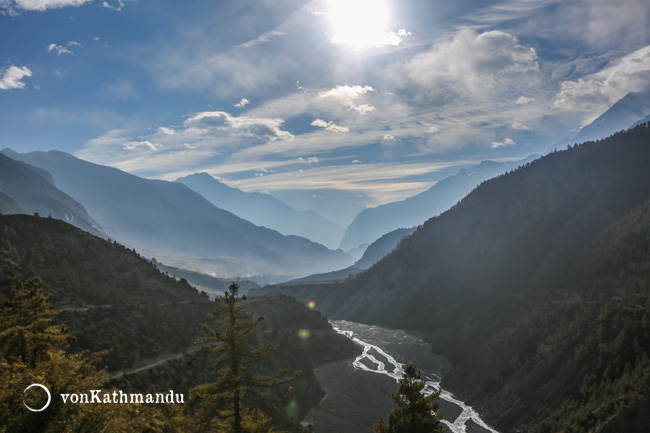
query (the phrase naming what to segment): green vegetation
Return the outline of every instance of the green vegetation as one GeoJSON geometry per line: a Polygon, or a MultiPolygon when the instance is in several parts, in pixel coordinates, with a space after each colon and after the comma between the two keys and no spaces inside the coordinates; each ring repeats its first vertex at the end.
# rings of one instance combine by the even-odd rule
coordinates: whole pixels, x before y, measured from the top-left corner
{"type": "Polygon", "coordinates": [[[377,433],[442,433],[448,430],[440,422],[444,416],[443,412],[438,410],[439,391],[426,396],[422,392],[425,386],[425,382],[421,380],[421,372],[416,370],[415,366],[409,363],[406,366],[398,385],[397,393],[392,395],[393,400],[399,408],[389,411],[387,423],[382,417],[375,425],[373,430],[377,433]]]}
{"type": "MultiPolygon", "coordinates": [[[[135,252],[116,243],[100,239],[55,219],[22,215],[0,216],[0,298],[13,298],[11,286],[14,275],[39,275],[42,279],[43,299],[51,299],[54,308],[43,309],[34,301],[20,314],[27,314],[21,325],[48,323],[47,332],[39,341],[54,344],[55,329],[62,337],[56,359],[90,359],[92,366],[82,372],[71,364],[43,364],[41,355],[36,364],[38,372],[33,374],[14,366],[10,368],[7,356],[0,356],[4,375],[14,375],[0,384],[2,395],[0,410],[10,408],[23,414],[28,411],[22,405],[23,391],[30,383],[44,383],[45,379],[75,381],[66,374],[92,377],[93,389],[118,389],[127,392],[146,393],[172,390],[185,396],[186,405],[98,405],[86,405],[95,420],[111,419],[112,424],[103,430],[108,433],[127,431],[156,432],[191,432],[196,428],[194,412],[202,406],[198,398],[187,403],[192,388],[215,380],[213,369],[203,368],[198,361],[188,365],[184,358],[194,339],[201,336],[201,323],[206,323],[215,304],[182,280],[178,281],[163,274],[135,252]],[[30,310],[44,312],[43,320],[36,320],[30,310]],[[103,353],[89,356],[86,351],[103,353]]],[[[257,324],[258,332],[249,342],[259,345],[270,342],[279,347],[248,370],[252,376],[267,376],[284,369],[305,371],[291,385],[293,389],[290,401],[277,400],[287,390],[271,390],[271,399],[247,393],[242,406],[242,430],[254,432],[273,431],[274,424],[289,432],[302,432],[299,420],[324,396],[312,369],[315,364],[338,360],[356,353],[359,349],[345,337],[334,332],[324,317],[291,298],[279,296],[262,296],[240,301],[245,310],[265,315],[265,320],[257,324]],[[301,329],[309,329],[311,337],[306,340],[299,337],[301,329]]],[[[25,328],[15,328],[3,311],[0,350],[17,345],[9,342],[25,334],[25,328]]],[[[54,419],[61,408],[79,409],[78,405],[62,405],[56,393],[69,387],[52,388],[53,403],[43,414],[54,419]],[[60,408],[53,404],[58,399],[60,408]]],[[[0,414],[0,426],[9,425],[7,432],[42,431],[6,422],[7,412],[0,414]]],[[[71,428],[51,431],[103,431],[100,427],[84,429],[70,424],[71,428]]],[[[28,365],[31,359],[26,351],[23,364],[28,365]]],[[[82,383],[77,391],[86,389],[82,383]]]]}
{"type": "MultiPolygon", "coordinates": [[[[214,311],[211,315],[218,329],[202,324],[203,336],[194,342],[200,348],[189,355],[190,359],[208,355],[214,363],[215,381],[194,387],[191,395],[198,403],[198,408],[194,416],[201,432],[228,432],[239,433],[252,430],[243,424],[259,425],[261,422],[267,424],[261,412],[246,410],[243,403],[246,392],[256,393],[259,388],[268,388],[294,380],[301,372],[291,375],[285,370],[272,375],[257,375],[250,369],[250,365],[261,359],[277,346],[269,342],[252,347],[252,340],[256,332],[256,325],[262,320],[263,316],[253,319],[253,312],[245,310],[240,304],[246,298],[238,296],[239,285],[233,283],[223,297],[216,299],[214,311]]],[[[277,431],[274,429],[262,430],[256,427],[254,431],[277,431]]]]}
{"type": "MultiPolygon", "coordinates": [[[[61,399],[53,398],[47,410],[40,412],[27,411],[23,404],[33,408],[42,408],[47,401],[44,394],[36,391],[24,393],[27,387],[35,383],[43,384],[54,394],[76,393],[80,390],[100,389],[104,384],[105,371],[98,371],[94,366],[100,354],[77,353],[71,354],[65,352],[67,344],[72,338],[66,326],[53,324],[53,319],[60,313],[51,310],[48,297],[42,293],[40,279],[24,280],[16,279],[10,296],[2,302],[0,310],[0,397],[0,433],[29,433],[33,432],[56,433],[71,431],[83,433],[91,433],[102,431],[108,433],[119,433],[133,431],[163,432],[147,428],[148,421],[140,417],[142,410],[132,405],[104,405],[62,404],[61,399]]],[[[150,414],[155,415],[157,408],[150,408],[150,414]]]]}
{"type": "Polygon", "coordinates": [[[38,275],[43,282],[44,289],[51,297],[55,309],[67,311],[66,321],[78,339],[72,345],[73,350],[88,349],[92,351],[111,350],[106,360],[109,371],[118,371],[168,353],[177,353],[189,347],[191,340],[198,335],[199,325],[207,315],[210,308],[207,296],[202,296],[184,280],[176,280],[160,273],[154,266],[141,258],[135,251],[90,235],[56,219],[18,215],[0,216],[0,293],[6,294],[14,275],[29,276],[38,275]]]}
{"type": "MultiPolygon", "coordinates": [[[[650,124],[644,124],[602,140],[582,144],[561,152],[555,152],[482,184],[450,210],[428,221],[384,259],[345,283],[296,284],[266,288],[260,291],[291,294],[304,302],[313,299],[327,316],[422,331],[436,352],[447,357],[455,367],[443,377],[443,386],[480,409],[485,420],[503,431],[518,430],[535,431],[543,421],[553,430],[597,431],[630,422],[639,404],[650,399],[647,377],[650,342],[648,337],[650,262],[650,124]]],[[[640,420],[646,424],[632,428],[620,427],[617,431],[650,431],[650,420],[640,420]]]]}

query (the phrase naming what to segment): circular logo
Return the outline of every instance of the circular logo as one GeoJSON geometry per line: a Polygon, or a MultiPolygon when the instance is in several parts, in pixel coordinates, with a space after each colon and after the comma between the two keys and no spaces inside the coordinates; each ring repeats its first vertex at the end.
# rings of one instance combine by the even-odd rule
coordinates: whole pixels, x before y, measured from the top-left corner
{"type": "Polygon", "coordinates": [[[48,389],[48,388],[41,384],[35,383],[30,385],[25,389],[24,393],[28,391],[30,388],[35,387],[39,387],[43,389],[47,394],[48,398],[46,403],[42,408],[38,409],[34,409],[29,406],[23,401],[23,403],[27,409],[33,412],[40,412],[46,409],[49,405],[51,401],[51,395],[48,389]]]}

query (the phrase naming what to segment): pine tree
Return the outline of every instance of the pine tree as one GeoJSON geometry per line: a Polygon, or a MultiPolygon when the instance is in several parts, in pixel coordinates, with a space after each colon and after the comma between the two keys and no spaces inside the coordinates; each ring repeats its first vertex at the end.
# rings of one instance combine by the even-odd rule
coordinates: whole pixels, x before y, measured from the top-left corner
{"type": "Polygon", "coordinates": [[[52,320],[61,313],[50,309],[49,298],[41,291],[41,281],[37,278],[25,281],[16,278],[10,297],[0,303],[0,425],[5,426],[8,432],[61,432],[65,431],[86,432],[99,431],[114,432],[120,430],[108,426],[115,426],[118,418],[113,408],[95,408],[88,405],[65,405],[54,395],[101,388],[104,382],[104,372],[96,370],[94,363],[101,354],[88,355],[84,353],[69,355],[64,350],[72,338],[66,325],[55,325],[52,320]],[[34,383],[42,384],[52,393],[51,405],[41,412],[31,412],[25,409],[24,404],[34,408],[41,407],[46,403],[45,393],[25,393],[25,388],[34,383]]]}
{"type": "Polygon", "coordinates": [[[259,389],[272,387],[293,380],[300,372],[289,375],[285,369],[274,375],[265,375],[255,374],[250,366],[276,348],[271,342],[254,346],[252,339],[255,335],[257,325],[264,317],[253,318],[253,312],[248,312],[239,303],[247,298],[238,296],[239,286],[233,282],[223,297],[217,298],[215,307],[211,315],[218,329],[213,328],[205,324],[201,326],[204,335],[193,342],[200,348],[189,355],[190,361],[202,355],[214,359],[214,369],[216,381],[194,387],[191,393],[191,399],[199,402],[196,418],[198,431],[207,432],[213,431],[239,433],[252,431],[259,432],[268,432],[275,431],[270,426],[267,419],[257,411],[249,411],[243,404],[243,398],[248,393],[260,395],[259,389]],[[269,426],[264,428],[261,424],[269,426]]]}
{"type": "Polygon", "coordinates": [[[2,314],[0,316],[0,353],[5,359],[19,361],[26,364],[33,369],[38,361],[42,361],[46,359],[51,349],[65,347],[72,338],[65,325],[54,325],[51,321],[62,312],[50,310],[49,297],[42,292],[40,279],[34,278],[24,282],[16,276],[10,298],[1,303],[2,314]]]}
{"type": "Polygon", "coordinates": [[[409,363],[405,366],[405,370],[398,384],[397,393],[392,395],[393,400],[400,409],[390,410],[387,423],[382,417],[375,425],[373,430],[377,433],[438,433],[445,432],[446,428],[440,422],[444,415],[442,411],[438,411],[438,399],[441,391],[425,396],[421,391],[425,388],[425,383],[421,378],[421,373],[417,371],[415,366],[409,363]]]}

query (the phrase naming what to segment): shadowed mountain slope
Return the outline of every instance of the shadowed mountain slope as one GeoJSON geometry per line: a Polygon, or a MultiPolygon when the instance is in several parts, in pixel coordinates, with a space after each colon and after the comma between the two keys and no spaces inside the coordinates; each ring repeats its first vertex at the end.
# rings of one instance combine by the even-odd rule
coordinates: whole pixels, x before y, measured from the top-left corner
{"type": "Polygon", "coordinates": [[[361,211],[348,227],[340,246],[345,251],[365,243],[370,244],[385,234],[402,227],[415,227],[432,217],[444,212],[466,195],[480,183],[505,172],[536,157],[532,156],[523,161],[514,163],[499,163],[491,161],[484,161],[476,166],[461,170],[456,174],[440,181],[428,190],[399,202],[394,202],[361,211]]]}
{"type": "Polygon", "coordinates": [[[643,375],[650,367],[650,169],[650,127],[645,124],[597,142],[588,142],[561,152],[554,152],[515,171],[483,183],[448,211],[430,220],[398,246],[396,250],[368,270],[341,284],[291,284],[267,288],[260,291],[291,294],[301,301],[313,300],[330,317],[425,331],[436,352],[448,357],[456,367],[442,383],[472,402],[500,429],[511,430],[523,425],[540,425],[541,431],[558,431],[576,424],[601,428],[613,414],[620,413],[650,392],[650,381],[643,375]]]}

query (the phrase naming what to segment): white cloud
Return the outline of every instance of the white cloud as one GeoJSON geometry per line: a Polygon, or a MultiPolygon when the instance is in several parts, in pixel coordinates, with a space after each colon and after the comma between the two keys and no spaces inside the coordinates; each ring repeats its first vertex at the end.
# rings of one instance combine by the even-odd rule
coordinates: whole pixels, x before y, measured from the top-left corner
{"type": "Polygon", "coordinates": [[[54,9],[72,6],[80,6],[93,0],[7,0],[0,3],[0,6],[8,10],[10,14],[16,14],[17,10],[40,11],[44,11],[48,9],[54,9]]]}
{"type": "Polygon", "coordinates": [[[295,161],[303,163],[310,165],[313,164],[317,164],[319,161],[320,160],[316,157],[312,156],[306,159],[302,157],[299,158],[295,161]]]}
{"type": "Polygon", "coordinates": [[[349,132],[349,128],[337,125],[333,122],[327,122],[321,119],[316,119],[311,122],[311,126],[314,126],[322,128],[326,130],[334,132],[343,133],[349,132]]]}
{"type": "Polygon", "coordinates": [[[140,148],[144,148],[149,149],[153,151],[160,149],[163,145],[159,143],[152,143],[147,140],[138,142],[134,141],[127,142],[123,144],[123,148],[129,150],[134,150],[140,148]]]}
{"type": "Polygon", "coordinates": [[[101,2],[101,6],[110,10],[117,11],[121,11],[124,9],[126,0],[117,0],[115,4],[111,4],[106,1],[101,2]]]}
{"type": "Polygon", "coordinates": [[[61,45],[56,45],[58,44],[50,43],[45,49],[49,52],[56,52],[57,55],[66,54],[73,54],[73,51],[72,51],[61,45]]]}
{"type": "Polygon", "coordinates": [[[516,102],[519,105],[525,105],[530,103],[534,101],[535,99],[536,98],[522,96],[518,98],[516,102]]]}
{"type": "Polygon", "coordinates": [[[376,91],[370,86],[365,86],[353,85],[355,86],[344,85],[325,91],[319,92],[319,98],[333,98],[338,100],[350,110],[354,110],[363,115],[373,111],[376,107],[365,104],[357,105],[355,101],[366,93],[376,91]]]}
{"type": "Polygon", "coordinates": [[[426,91],[437,95],[464,94],[479,98],[497,88],[501,91],[513,91],[506,86],[530,85],[531,74],[535,74],[539,70],[536,49],[522,45],[514,35],[502,31],[494,30],[479,34],[473,30],[465,28],[458,31],[452,39],[436,45],[427,52],[416,55],[407,62],[391,71],[393,79],[404,86],[415,85],[417,91],[426,91]]]}
{"type": "Polygon", "coordinates": [[[326,91],[319,92],[319,97],[331,97],[338,98],[344,101],[354,100],[363,95],[369,92],[376,91],[370,86],[363,86],[357,85],[351,86],[347,85],[343,85],[326,91]]]}
{"type": "Polygon", "coordinates": [[[516,130],[531,130],[531,128],[522,123],[518,118],[515,118],[511,127],[516,130]]]}
{"type": "Polygon", "coordinates": [[[249,104],[251,102],[248,100],[249,99],[243,98],[237,103],[233,105],[235,106],[233,107],[242,108],[249,104]]]}
{"type": "Polygon", "coordinates": [[[383,140],[387,141],[391,141],[396,139],[395,138],[393,135],[389,134],[385,134],[383,138],[383,140]]]}
{"type": "Polygon", "coordinates": [[[69,41],[67,44],[67,46],[75,46],[83,48],[83,45],[80,43],[76,41],[69,41]]]}
{"type": "Polygon", "coordinates": [[[11,66],[4,70],[0,70],[0,89],[6,90],[11,89],[22,89],[26,86],[21,80],[25,77],[31,77],[32,73],[30,69],[25,66],[21,67],[11,66]]]}
{"type": "Polygon", "coordinates": [[[172,135],[176,132],[172,129],[167,127],[162,126],[158,128],[158,132],[165,135],[172,135]]]}
{"type": "Polygon", "coordinates": [[[509,138],[505,138],[503,141],[499,142],[492,142],[491,148],[492,146],[493,150],[495,148],[510,146],[512,146],[516,144],[515,141],[509,138]]]}
{"type": "MultiPolygon", "coordinates": [[[[143,175],[156,175],[213,164],[216,159],[222,162],[226,156],[250,147],[274,143],[289,143],[294,135],[282,129],[283,119],[271,118],[236,117],[224,112],[201,112],[192,115],[184,121],[183,126],[174,129],[163,126],[156,128],[155,132],[140,134],[127,130],[113,130],[85,143],[82,149],[76,152],[77,156],[90,161],[113,166],[143,175]]],[[[293,163],[313,163],[317,161],[309,158],[301,161],[295,159],[293,163]]],[[[259,164],[255,163],[255,167],[247,169],[257,170],[259,164]]],[[[285,159],[280,165],[289,164],[285,159]]]]}
{"type": "Polygon", "coordinates": [[[599,72],[571,81],[565,81],[561,83],[561,89],[554,100],[553,107],[560,110],[584,113],[583,124],[589,123],[613,104],[630,92],[643,91],[650,88],[650,44],[615,61],[599,72]]]}
{"type": "Polygon", "coordinates": [[[293,139],[293,135],[289,132],[281,129],[281,125],[285,122],[281,119],[259,118],[244,117],[246,116],[235,117],[226,112],[220,111],[212,112],[200,112],[184,121],[184,126],[189,130],[205,132],[224,132],[233,133],[238,136],[249,138],[256,138],[264,141],[287,140],[293,139]]]}

